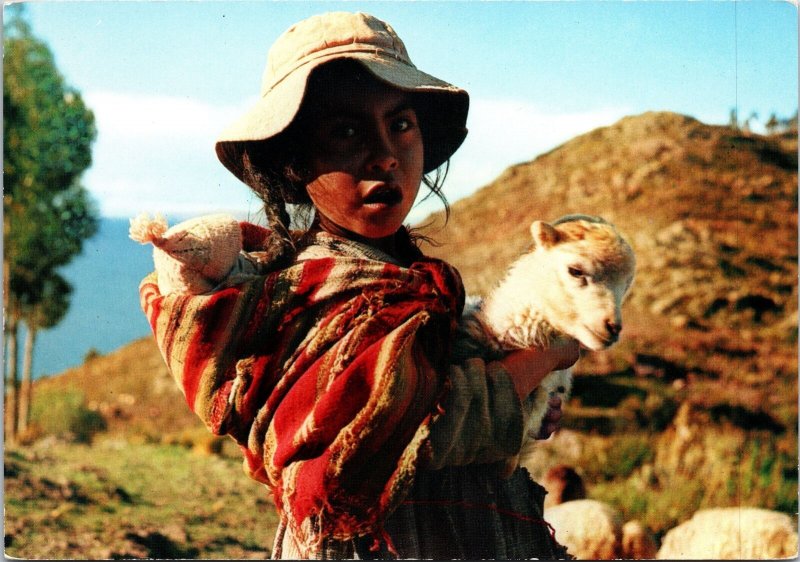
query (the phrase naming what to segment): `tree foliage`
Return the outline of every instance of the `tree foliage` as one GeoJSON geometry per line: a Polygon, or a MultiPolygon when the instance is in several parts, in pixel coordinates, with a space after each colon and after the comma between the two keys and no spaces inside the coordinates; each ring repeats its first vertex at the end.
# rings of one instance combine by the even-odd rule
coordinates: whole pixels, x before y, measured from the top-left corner
{"type": "MultiPolygon", "coordinates": [[[[35,37],[25,17],[24,8],[17,5],[9,8],[4,26],[3,105],[3,159],[4,295],[6,338],[16,338],[18,324],[23,321],[30,333],[56,325],[67,312],[71,289],[57,270],[81,252],[84,240],[94,235],[98,227],[97,212],[93,202],[78,180],[91,163],[91,147],[96,137],[94,117],[77,90],[66,84],[46,43],[35,37]]],[[[19,389],[16,358],[12,356],[8,365],[11,419],[7,419],[12,435],[17,422],[16,401],[19,389]]],[[[16,341],[9,341],[10,346],[17,350],[16,341]]]]}
{"type": "Polygon", "coordinates": [[[30,196],[41,189],[60,191],[71,187],[91,162],[91,145],[96,136],[93,114],[85,105],[78,91],[66,85],[54,62],[53,56],[47,45],[33,36],[27,22],[20,16],[11,20],[5,29],[3,78],[4,86],[4,171],[5,180],[4,202],[30,203],[30,196]]]}

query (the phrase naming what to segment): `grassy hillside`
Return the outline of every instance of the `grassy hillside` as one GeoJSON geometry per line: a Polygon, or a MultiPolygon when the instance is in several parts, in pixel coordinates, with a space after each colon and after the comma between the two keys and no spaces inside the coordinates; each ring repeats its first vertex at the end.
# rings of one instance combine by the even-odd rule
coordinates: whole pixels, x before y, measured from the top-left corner
{"type": "MultiPolygon", "coordinates": [[[[704,124],[688,117],[663,112],[630,117],[579,137],[530,162],[517,164],[471,197],[455,203],[446,230],[442,214],[432,216],[424,232],[441,243],[425,250],[458,266],[471,293],[483,293],[498,279],[506,265],[528,244],[529,222],[575,212],[601,215],[617,224],[637,251],[638,267],[634,290],[625,306],[623,340],[609,351],[584,355],[578,366],[573,397],[566,408],[562,431],[527,451],[523,461],[537,478],[555,464],[571,464],[585,480],[588,494],[617,506],[627,519],[641,519],[657,538],[702,507],[748,504],[797,514],[797,133],[766,137],[704,124]]],[[[36,384],[34,428],[24,446],[6,451],[6,553],[23,557],[131,557],[240,558],[264,556],[270,548],[275,519],[265,491],[242,474],[233,442],[210,437],[185,404],[150,337],[36,384]]]]}
{"type": "Polygon", "coordinates": [[[171,436],[178,435],[201,427],[199,419],[190,412],[182,395],[165,365],[152,337],[145,337],[105,356],[99,354],[89,358],[83,365],[66,371],[59,376],[43,379],[36,383],[37,402],[46,410],[48,401],[43,397],[62,396],[66,393],[79,393],[88,408],[101,414],[106,423],[108,431],[114,434],[135,435],[143,440],[162,441],[171,436]]]}
{"type": "Polygon", "coordinates": [[[212,436],[189,410],[151,337],[134,342],[106,356],[95,356],[79,367],[36,383],[33,410],[33,427],[23,446],[5,449],[5,551],[9,556],[39,559],[103,559],[137,558],[268,559],[278,519],[266,488],[249,478],[242,469],[240,452],[233,441],[212,436]]]}
{"type": "Polygon", "coordinates": [[[778,323],[796,310],[797,214],[797,146],[789,138],[760,136],[705,124],[685,116],[668,113],[649,113],[623,119],[614,125],[589,132],[529,162],[513,166],[473,196],[454,204],[447,230],[439,231],[443,214],[431,216],[434,226],[426,230],[442,245],[429,251],[448,258],[460,269],[470,290],[483,293],[499,276],[503,267],[529,243],[528,227],[533,219],[551,220],[568,213],[597,214],[615,223],[629,238],[638,255],[637,281],[630,301],[636,308],[668,319],[680,314],[705,327],[751,326],[775,330],[780,340],[792,326],[778,323]]]}

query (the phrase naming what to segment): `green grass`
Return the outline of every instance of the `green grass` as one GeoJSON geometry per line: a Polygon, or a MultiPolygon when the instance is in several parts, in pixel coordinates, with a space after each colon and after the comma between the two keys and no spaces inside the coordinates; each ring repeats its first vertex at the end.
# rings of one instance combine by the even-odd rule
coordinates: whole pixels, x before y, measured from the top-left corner
{"type": "Polygon", "coordinates": [[[32,448],[6,451],[6,555],[24,558],[215,558],[263,558],[268,556],[274,534],[276,517],[265,488],[245,476],[238,459],[198,455],[179,445],[132,444],[122,441],[100,441],[93,446],[42,441],[32,448]]]}
{"type": "Polygon", "coordinates": [[[36,428],[35,432],[53,435],[82,443],[90,443],[95,434],[106,429],[107,425],[101,414],[87,407],[85,397],[82,391],[70,387],[62,390],[46,389],[35,394],[31,409],[31,425],[36,428]]]}

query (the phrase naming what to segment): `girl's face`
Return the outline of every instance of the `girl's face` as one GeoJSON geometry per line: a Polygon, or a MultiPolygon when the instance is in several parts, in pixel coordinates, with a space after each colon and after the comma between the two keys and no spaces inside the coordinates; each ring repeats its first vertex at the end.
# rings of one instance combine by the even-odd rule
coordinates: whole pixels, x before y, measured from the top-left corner
{"type": "Polygon", "coordinates": [[[409,96],[362,73],[323,78],[314,84],[321,86],[312,89],[304,102],[302,131],[304,144],[309,147],[305,162],[311,178],[305,187],[316,210],[323,228],[337,234],[375,239],[392,236],[403,223],[415,201],[423,175],[423,141],[415,110],[411,107],[409,96]]]}

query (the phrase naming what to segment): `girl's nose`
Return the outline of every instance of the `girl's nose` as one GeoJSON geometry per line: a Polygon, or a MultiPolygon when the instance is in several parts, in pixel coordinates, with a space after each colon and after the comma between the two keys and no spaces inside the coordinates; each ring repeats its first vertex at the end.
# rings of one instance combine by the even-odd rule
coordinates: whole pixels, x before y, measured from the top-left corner
{"type": "Polygon", "coordinates": [[[373,172],[386,172],[395,170],[399,165],[399,161],[396,155],[394,148],[389,140],[382,134],[375,134],[373,142],[373,148],[370,154],[367,164],[368,171],[373,172]]]}
{"type": "Polygon", "coordinates": [[[372,172],[386,172],[395,170],[398,166],[399,163],[397,159],[393,154],[387,153],[381,155],[377,155],[370,159],[368,166],[368,170],[372,172]]]}

